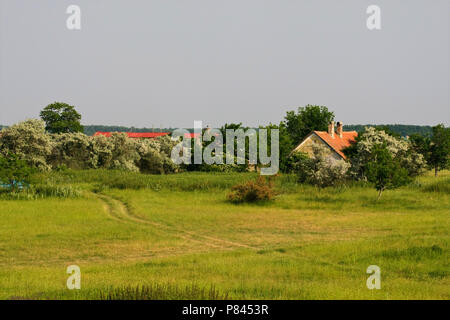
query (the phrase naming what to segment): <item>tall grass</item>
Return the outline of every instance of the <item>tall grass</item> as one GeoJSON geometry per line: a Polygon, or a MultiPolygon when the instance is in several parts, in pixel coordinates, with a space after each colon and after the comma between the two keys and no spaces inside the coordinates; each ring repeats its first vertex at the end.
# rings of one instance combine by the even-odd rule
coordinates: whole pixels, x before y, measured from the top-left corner
{"type": "Polygon", "coordinates": [[[230,297],[226,293],[224,294],[220,292],[213,286],[206,288],[199,287],[198,285],[194,284],[183,286],[168,283],[166,284],[156,284],[137,286],[136,287],[128,286],[99,291],[99,299],[104,300],[228,300],[230,297]]]}
{"type": "Polygon", "coordinates": [[[30,185],[29,187],[24,188],[20,190],[10,190],[4,188],[0,190],[0,199],[5,200],[34,200],[48,198],[52,197],[59,198],[76,198],[82,195],[81,189],[76,186],[70,185],[59,185],[43,183],[43,184],[30,185]]]}
{"type": "Polygon", "coordinates": [[[51,179],[60,183],[68,184],[73,183],[86,183],[94,185],[96,189],[109,188],[124,190],[125,189],[137,190],[142,189],[150,189],[156,191],[162,190],[187,191],[222,189],[227,189],[236,184],[251,180],[256,177],[257,173],[232,173],[190,172],[167,175],[155,175],[116,170],[110,170],[99,169],[95,170],[82,170],[78,171],[72,170],[68,170],[60,172],[40,173],[40,179],[51,179]]]}

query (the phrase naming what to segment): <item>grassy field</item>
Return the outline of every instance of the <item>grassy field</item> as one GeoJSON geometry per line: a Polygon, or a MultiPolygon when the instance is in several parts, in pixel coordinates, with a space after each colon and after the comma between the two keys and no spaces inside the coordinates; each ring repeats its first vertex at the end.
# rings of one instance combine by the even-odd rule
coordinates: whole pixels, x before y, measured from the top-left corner
{"type": "Polygon", "coordinates": [[[159,176],[100,170],[96,171],[70,171],[39,175],[34,178],[57,188],[71,187],[67,197],[53,196],[51,192],[35,200],[0,200],[0,299],[17,299],[26,298],[89,299],[104,298],[105,293],[145,285],[162,294],[149,295],[154,298],[311,299],[450,299],[449,232],[450,228],[450,171],[442,172],[438,178],[428,175],[421,177],[409,186],[387,192],[376,202],[376,190],[358,183],[344,187],[320,189],[297,184],[294,176],[279,176],[275,182],[278,195],[274,201],[258,204],[232,204],[225,200],[231,185],[257,177],[253,173],[237,174],[186,173],[166,176],[159,176]],[[81,269],[81,290],[67,290],[66,267],[76,263],[81,269]],[[368,265],[378,265],[381,269],[381,290],[369,290],[366,286],[368,265]]]}

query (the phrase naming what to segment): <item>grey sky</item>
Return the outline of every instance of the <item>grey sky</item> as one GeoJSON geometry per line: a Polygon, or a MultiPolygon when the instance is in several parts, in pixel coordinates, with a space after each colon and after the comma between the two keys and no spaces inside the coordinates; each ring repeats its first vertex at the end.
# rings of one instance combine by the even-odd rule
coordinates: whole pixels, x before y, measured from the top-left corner
{"type": "Polygon", "coordinates": [[[193,120],[203,120],[206,125],[219,126],[227,122],[242,122],[248,125],[278,123],[288,110],[308,104],[325,105],[335,112],[337,119],[349,124],[363,123],[450,124],[450,26],[450,0],[370,0],[291,0],[176,0],[141,1],[109,0],[29,0],[0,0],[0,124],[11,124],[27,118],[37,117],[41,108],[54,101],[62,101],[75,105],[82,114],[84,124],[107,124],[111,125],[193,127],[193,120]],[[71,4],[80,5],[82,12],[82,31],[69,31],[66,27],[66,7],[71,4]],[[382,31],[369,31],[366,27],[366,9],[371,3],[381,6],[382,31]]]}

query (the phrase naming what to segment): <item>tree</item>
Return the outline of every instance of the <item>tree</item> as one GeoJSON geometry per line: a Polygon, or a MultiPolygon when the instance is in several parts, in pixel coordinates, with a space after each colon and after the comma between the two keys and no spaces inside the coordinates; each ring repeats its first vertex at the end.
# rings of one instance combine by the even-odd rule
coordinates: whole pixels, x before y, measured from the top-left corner
{"type": "Polygon", "coordinates": [[[280,122],[279,126],[272,125],[274,129],[279,129],[279,158],[280,156],[279,163],[280,171],[286,173],[295,172],[295,164],[298,160],[297,153],[292,153],[292,151],[296,145],[292,139],[284,122],[280,122]]]}
{"type": "Polygon", "coordinates": [[[0,156],[0,182],[8,184],[13,191],[17,190],[21,184],[27,183],[27,179],[31,173],[31,169],[24,160],[20,159],[17,155],[10,153],[5,156],[0,156]]]}
{"type": "Polygon", "coordinates": [[[382,144],[373,145],[371,149],[369,162],[366,165],[365,173],[368,181],[373,183],[378,193],[377,201],[381,196],[383,191],[387,189],[393,189],[401,186],[407,184],[410,180],[407,170],[401,166],[401,164],[398,158],[393,157],[385,142],[382,144]]]}
{"type": "Polygon", "coordinates": [[[433,134],[431,140],[429,162],[430,166],[434,167],[436,177],[438,175],[438,171],[449,167],[450,143],[450,128],[445,128],[444,124],[440,124],[433,127],[432,130],[433,134]]]}
{"type": "Polygon", "coordinates": [[[45,121],[46,126],[46,130],[52,133],[64,133],[83,132],[83,126],[80,124],[81,116],[75,109],[74,107],[62,102],[56,102],[47,106],[40,112],[40,116],[43,121],[45,121]]]}
{"type": "Polygon", "coordinates": [[[429,168],[434,169],[435,175],[436,177],[438,175],[438,171],[449,167],[450,159],[450,128],[445,128],[444,124],[439,124],[439,125],[432,127],[432,133],[431,137],[427,136],[423,136],[415,134],[410,137],[411,142],[415,151],[423,156],[428,164],[429,168]]]}
{"type": "Polygon", "coordinates": [[[385,145],[387,149],[390,153],[392,158],[396,158],[404,169],[405,168],[410,176],[416,176],[422,173],[425,167],[426,163],[423,156],[416,152],[411,142],[388,134],[382,130],[371,127],[367,127],[364,132],[359,134],[356,140],[356,143],[343,151],[352,163],[351,173],[354,178],[362,180],[366,179],[366,170],[367,164],[373,159],[372,151],[375,145],[385,145]]]}
{"type": "Polygon", "coordinates": [[[285,123],[288,131],[294,143],[298,143],[305,138],[307,134],[314,130],[323,131],[327,131],[328,125],[334,118],[334,113],[329,111],[327,107],[324,106],[308,105],[307,106],[298,108],[298,112],[292,111],[287,112],[285,119],[285,123]]]}

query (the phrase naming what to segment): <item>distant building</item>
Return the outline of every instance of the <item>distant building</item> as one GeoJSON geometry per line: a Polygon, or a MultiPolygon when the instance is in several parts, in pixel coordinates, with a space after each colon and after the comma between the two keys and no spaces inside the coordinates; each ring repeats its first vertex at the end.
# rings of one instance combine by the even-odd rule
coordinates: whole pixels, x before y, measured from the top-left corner
{"type": "MultiPolygon", "coordinates": [[[[169,132],[122,132],[124,133],[130,138],[156,138],[156,137],[169,135],[169,132]]],[[[95,133],[94,136],[97,136],[102,135],[106,137],[110,137],[113,132],[103,132],[99,131],[95,133]]]]}
{"type": "Polygon", "coordinates": [[[358,135],[356,131],[343,132],[343,124],[337,121],[336,132],[335,131],[334,120],[328,125],[328,132],[324,131],[313,131],[291,152],[303,152],[312,155],[313,153],[313,148],[312,148],[314,144],[321,144],[327,147],[330,151],[330,156],[336,160],[347,159],[342,151],[353,143],[358,135]]]}

